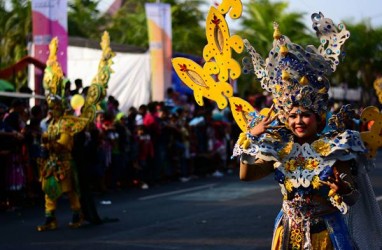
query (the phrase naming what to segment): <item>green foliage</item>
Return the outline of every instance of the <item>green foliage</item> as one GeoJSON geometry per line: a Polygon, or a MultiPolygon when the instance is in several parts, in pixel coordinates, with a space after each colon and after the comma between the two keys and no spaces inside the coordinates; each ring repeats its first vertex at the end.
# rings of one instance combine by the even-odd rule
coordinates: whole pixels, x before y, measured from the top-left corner
{"type": "MultiPolygon", "coordinates": [[[[32,31],[31,12],[31,2],[27,0],[11,0],[11,10],[5,10],[5,4],[2,0],[0,3],[0,26],[2,27],[0,30],[0,68],[4,68],[15,63],[28,54],[28,41],[30,40],[32,31]]],[[[16,84],[16,86],[20,86],[27,80],[27,71],[15,75],[13,80],[16,84]]]]}
{"type": "Polygon", "coordinates": [[[113,41],[117,43],[124,44],[133,45],[145,48],[149,47],[148,46],[148,40],[147,23],[144,3],[147,1],[141,0],[126,0],[123,5],[110,19],[107,25],[107,29],[113,41]]]}
{"type": "MultiPolygon", "coordinates": [[[[302,21],[303,13],[291,12],[286,14],[286,10],[288,6],[288,2],[276,2],[272,3],[268,0],[249,0],[243,8],[244,12],[242,18],[242,31],[237,32],[243,39],[247,39],[261,56],[265,59],[268,55],[268,53],[272,47],[274,29],[272,24],[276,21],[279,25],[281,33],[289,37],[294,43],[303,44],[318,44],[318,40],[313,37],[313,33],[308,30],[302,21]]],[[[239,84],[238,85],[240,93],[258,93],[263,91],[255,75],[242,75],[239,80],[239,84]]],[[[249,55],[245,52],[242,52],[241,58],[249,55]]]]}
{"type": "Polygon", "coordinates": [[[104,25],[106,17],[101,15],[101,14],[97,8],[100,1],[88,0],[74,0],[68,2],[68,30],[69,36],[73,36],[89,38],[95,39],[99,40],[99,37],[102,33],[105,27],[104,25]]]}
{"type": "MultiPolygon", "coordinates": [[[[125,0],[119,10],[112,15],[105,13],[101,16],[96,7],[100,1],[78,0],[73,0],[69,6],[69,15],[68,19],[69,35],[97,39],[100,33],[107,29],[114,43],[133,45],[144,48],[148,48],[148,38],[147,21],[145,7],[146,0],[125,0]]],[[[162,3],[166,3],[171,4],[173,49],[175,51],[200,55],[205,44],[205,32],[203,27],[199,24],[205,19],[200,9],[200,5],[204,1],[163,0],[162,3]]]]}
{"type": "Polygon", "coordinates": [[[288,2],[278,2],[272,3],[268,0],[250,0],[244,7],[244,11],[242,19],[243,30],[237,33],[242,36],[242,37],[250,41],[265,58],[272,47],[273,37],[273,23],[275,22],[279,23],[281,33],[286,35],[294,42],[303,44],[307,44],[308,42],[312,42],[312,32],[308,35],[308,30],[302,20],[304,13],[293,12],[285,13],[288,6],[288,2]]]}
{"type": "Polygon", "coordinates": [[[365,22],[354,24],[347,23],[346,26],[351,35],[346,45],[345,52],[345,56],[335,75],[337,83],[347,83],[350,88],[353,88],[361,86],[363,88],[362,99],[362,103],[365,105],[370,105],[371,97],[375,94],[374,92],[373,83],[377,76],[382,74],[382,27],[372,29],[369,24],[365,22]]]}
{"type": "MultiPolygon", "coordinates": [[[[175,51],[200,55],[205,44],[205,32],[202,26],[198,24],[204,20],[203,14],[200,10],[199,7],[202,1],[184,1],[166,0],[161,2],[171,4],[172,28],[172,35],[173,51],[175,51]]],[[[148,1],[142,0],[125,0],[123,6],[110,19],[107,28],[114,42],[124,44],[135,45],[141,47],[148,48],[148,40],[147,21],[144,4],[148,1]]]]}
{"type": "Polygon", "coordinates": [[[172,33],[173,43],[173,51],[180,52],[197,55],[202,55],[203,49],[207,42],[205,36],[205,32],[204,25],[200,25],[205,22],[205,18],[201,12],[200,7],[203,1],[183,1],[183,4],[179,1],[171,1],[174,2],[171,6],[172,22],[173,35],[172,33]],[[175,2],[179,2],[178,4],[175,2]]]}
{"type": "MultiPolygon", "coordinates": [[[[68,28],[70,36],[76,36],[98,40],[104,30],[108,30],[113,42],[148,48],[147,20],[144,6],[147,0],[123,0],[123,6],[113,15],[99,12],[98,7],[100,0],[70,0],[68,8],[68,28]]],[[[273,40],[273,21],[277,21],[280,25],[280,31],[289,37],[292,41],[303,45],[312,44],[317,47],[319,43],[312,30],[301,21],[304,13],[292,12],[285,12],[288,6],[287,2],[271,2],[267,0],[245,0],[243,16],[237,21],[241,23],[240,31],[231,32],[249,40],[257,51],[266,59],[273,40]]],[[[367,102],[373,93],[372,84],[377,75],[381,73],[382,63],[382,27],[371,29],[369,24],[365,22],[353,24],[346,23],[351,36],[346,45],[346,56],[330,81],[334,84],[347,82],[350,87],[361,86],[366,89],[363,102],[367,102]]],[[[5,1],[0,1],[0,53],[0,69],[13,64],[28,54],[27,44],[31,39],[32,28],[31,5],[31,0],[11,0],[11,10],[5,9],[5,1]]],[[[205,23],[206,13],[203,13],[200,7],[206,1],[200,0],[163,0],[160,2],[171,4],[173,51],[192,54],[202,56],[203,49],[206,44],[205,31],[205,23]]],[[[262,92],[260,85],[254,75],[241,75],[238,84],[240,93],[249,92],[262,92]]],[[[22,72],[16,79],[19,87],[26,79],[26,72],[22,72]]],[[[238,61],[248,54],[244,51],[241,55],[233,54],[238,61]]]]}

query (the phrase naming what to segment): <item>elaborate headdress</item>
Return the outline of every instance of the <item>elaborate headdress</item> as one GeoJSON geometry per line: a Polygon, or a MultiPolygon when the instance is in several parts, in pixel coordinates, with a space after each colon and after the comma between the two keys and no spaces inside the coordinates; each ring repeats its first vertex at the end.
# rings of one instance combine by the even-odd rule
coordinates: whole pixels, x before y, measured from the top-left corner
{"type": "Polygon", "coordinates": [[[311,45],[304,48],[297,44],[292,43],[289,38],[280,33],[278,24],[274,23],[274,39],[273,46],[266,61],[259,55],[247,40],[243,40],[237,35],[230,35],[229,28],[224,16],[229,13],[231,17],[235,19],[241,16],[242,6],[240,1],[233,1],[225,0],[216,8],[211,6],[206,22],[206,35],[208,43],[204,48],[203,55],[206,62],[202,67],[196,63],[186,58],[173,58],[173,65],[178,75],[186,85],[193,89],[195,98],[199,105],[203,105],[203,97],[214,100],[221,109],[225,108],[229,102],[235,120],[241,129],[245,132],[249,119],[253,119],[248,115],[255,109],[243,99],[233,96],[233,89],[230,83],[230,79],[236,79],[240,76],[239,65],[232,57],[232,49],[240,54],[245,46],[251,56],[251,60],[245,59],[243,69],[244,74],[253,71],[261,82],[261,87],[272,94],[279,118],[282,122],[286,122],[286,115],[291,109],[293,105],[301,105],[309,108],[319,114],[325,113],[327,108],[329,81],[327,77],[334,71],[339,63],[339,58],[341,54],[341,47],[350,35],[343,24],[336,27],[330,19],[324,17],[322,13],[316,13],[312,15],[313,26],[320,40],[321,45],[317,48],[311,45]]]}
{"type": "Polygon", "coordinates": [[[57,60],[58,40],[57,36],[50,41],[49,47],[49,51],[50,51],[48,59],[46,63],[47,67],[45,69],[43,81],[43,86],[46,91],[46,96],[47,102],[50,108],[53,108],[55,105],[62,108],[64,110],[66,109],[68,104],[65,98],[65,81],[63,72],[61,67],[57,60]]]}
{"type": "Polygon", "coordinates": [[[58,41],[57,37],[52,39],[49,45],[50,54],[46,64],[47,64],[44,74],[43,85],[46,92],[46,97],[49,107],[59,112],[61,117],[61,125],[62,129],[69,131],[70,135],[76,133],[82,130],[88,122],[93,120],[96,114],[97,109],[97,105],[106,95],[106,91],[111,73],[113,73],[111,66],[113,63],[112,59],[115,55],[110,46],[110,38],[108,32],[104,31],[100,45],[102,50],[102,55],[99,64],[97,73],[93,79],[86,95],[80,117],[75,117],[72,110],[67,96],[65,90],[65,84],[69,80],[65,79],[60,65],[57,60],[57,55],[58,41]]]}
{"type": "MultiPolygon", "coordinates": [[[[239,97],[233,96],[233,89],[230,82],[240,77],[239,64],[232,56],[232,50],[240,54],[245,46],[252,58],[244,60],[243,73],[254,72],[261,83],[262,88],[271,93],[280,122],[286,122],[286,118],[293,105],[301,105],[308,108],[321,115],[326,113],[328,105],[329,75],[335,71],[342,55],[341,48],[350,35],[343,24],[335,26],[331,19],[327,18],[321,13],[314,13],[311,17],[314,29],[320,41],[320,46],[316,48],[310,45],[305,48],[297,44],[292,43],[289,38],[281,34],[277,23],[274,24],[274,38],[273,47],[265,61],[247,41],[236,35],[231,35],[225,17],[228,13],[232,19],[240,18],[242,11],[242,2],[235,0],[223,0],[219,6],[210,8],[206,21],[206,32],[207,44],[204,48],[203,57],[206,63],[202,66],[189,59],[179,57],[172,60],[173,67],[182,81],[194,91],[195,100],[199,105],[203,105],[203,98],[207,98],[215,101],[220,109],[225,108],[229,102],[233,117],[242,131],[246,132],[249,121],[253,119],[255,109],[246,101],[239,97]]],[[[371,153],[369,157],[374,157],[377,148],[382,147],[382,137],[379,133],[379,127],[374,126],[369,132],[362,132],[362,138],[371,153]]],[[[382,121],[382,116],[377,108],[373,107],[360,117],[364,121],[375,120],[382,121]]],[[[349,116],[345,114],[349,110],[348,106],[342,113],[330,122],[337,127],[349,116]]]]}
{"type": "Polygon", "coordinates": [[[338,30],[331,19],[325,18],[322,13],[314,13],[312,16],[313,26],[321,43],[318,49],[311,45],[304,48],[300,45],[292,43],[288,37],[280,33],[278,24],[274,22],[274,38],[273,47],[269,53],[268,58],[264,61],[246,39],[244,43],[252,59],[253,66],[251,66],[248,59],[244,59],[244,72],[254,71],[258,79],[260,79],[262,88],[272,94],[275,107],[281,121],[285,123],[287,115],[294,105],[299,105],[310,109],[319,114],[326,113],[328,105],[328,92],[330,85],[327,77],[336,70],[341,54],[341,47],[350,35],[343,24],[338,25],[338,30]]]}

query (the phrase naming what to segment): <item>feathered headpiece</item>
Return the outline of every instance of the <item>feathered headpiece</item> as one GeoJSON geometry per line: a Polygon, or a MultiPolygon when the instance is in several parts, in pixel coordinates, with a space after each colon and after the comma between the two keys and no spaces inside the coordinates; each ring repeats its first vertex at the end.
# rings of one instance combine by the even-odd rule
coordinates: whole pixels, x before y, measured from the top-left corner
{"type": "Polygon", "coordinates": [[[43,81],[43,86],[46,91],[46,96],[47,102],[50,108],[54,106],[60,107],[61,106],[64,111],[67,108],[68,104],[65,98],[65,80],[63,72],[61,67],[57,60],[58,40],[57,36],[50,41],[49,47],[49,55],[48,59],[46,63],[47,67],[45,69],[43,81]]]}
{"type": "Polygon", "coordinates": [[[110,38],[108,32],[104,31],[100,45],[102,50],[102,55],[98,66],[98,70],[91,83],[83,102],[82,111],[80,117],[74,117],[67,94],[65,91],[65,85],[68,80],[64,76],[60,65],[57,60],[57,55],[58,41],[57,37],[53,38],[49,45],[50,54],[46,64],[47,64],[44,74],[43,84],[46,91],[46,97],[49,108],[53,109],[61,120],[61,128],[68,130],[72,134],[82,130],[88,122],[94,120],[99,102],[103,100],[107,93],[108,83],[110,76],[113,72],[111,66],[113,63],[112,59],[115,55],[110,46],[110,38]]]}

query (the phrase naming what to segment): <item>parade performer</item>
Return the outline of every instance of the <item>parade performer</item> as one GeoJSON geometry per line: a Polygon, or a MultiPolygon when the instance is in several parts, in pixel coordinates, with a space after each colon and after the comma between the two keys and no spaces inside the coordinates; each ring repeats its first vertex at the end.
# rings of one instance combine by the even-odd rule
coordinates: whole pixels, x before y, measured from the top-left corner
{"type": "Polygon", "coordinates": [[[111,65],[114,54],[110,47],[110,41],[108,33],[104,32],[101,43],[102,55],[99,65],[97,74],[93,79],[83,103],[78,97],[78,102],[71,102],[71,107],[65,92],[65,79],[61,68],[57,60],[58,38],[52,39],[49,46],[50,53],[44,75],[44,87],[47,93],[46,98],[49,109],[52,113],[52,119],[49,124],[47,132],[43,134],[42,142],[43,156],[39,161],[40,167],[40,179],[45,196],[45,222],[41,225],[37,226],[37,231],[43,231],[56,229],[58,225],[55,215],[57,200],[65,193],[67,194],[73,214],[72,220],[69,224],[70,227],[75,228],[81,226],[82,220],[80,200],[80,195],[78,191],[78,182],[76,170],[72,158],[73,137],[77,133],[83,130],[89,122],[93,122],[96,112],[96,106],[106,95],[107,84],[112,72],[111,65]],[[78,105],[83,105],[81,115],[78,117],[74,115],[73,109],[79,108],[78,105]]]}
{"type": "Polygon", "coordinates": [[[217,8],[211,7],[206,24],[206,32],[208,43],[204,48],[203,55],[206,62],[202,67],[185,58],[173,58],[173,65],[178,75],[194,92],[195,99],[199,105],[203,105],[203,98],[215,100],[219,108],[225,108],[229,101],[235,120],[243,132],[240,136],[234,148],[233,157],[240,157],[240,180],[256,180],[272,174],[279,185],[283,196],[282,208],[276,219],[272,244],[272,249],[382,249],[382,217],[367,173],[374,166],[373,159],[377,150],[382,144],[380,132],[382,127],[382,116],[376,107],[367,107],[361,116],[361,122],[376,121],[369,131],[361,133],[349,129],[349,123],[355,114],[350,106],[343,106],[340,111],[329,119],[329,132],[321,134],[326,125],[326,115],[328,106],[329,76],[335,71],[342,53],[340,48],[351,35],[343,24],[336,26],[320,12],[312,15],[313,26],[321,44],[318,48],[311,45],[305,47],[292,43],[290,39],[281,33],[278,24],[274,23],[274,39],[272,48],[267,59],[263,59],[248,42],[237,36],[230,36],[225,17],[229,13],[232,18],[240,17],[242,7],[240,1],[225,0],[217,8]],[[233,95],[229,80],[238,78],[241,72],[237,71],[238,63],[231,57],[231,48],[240,53],[244,45],[252,59],[244,59],[243,72],[254,72],[261,83],[261,87],[273,95],[273,106],[257,113],[249,103],[233,95]]]}

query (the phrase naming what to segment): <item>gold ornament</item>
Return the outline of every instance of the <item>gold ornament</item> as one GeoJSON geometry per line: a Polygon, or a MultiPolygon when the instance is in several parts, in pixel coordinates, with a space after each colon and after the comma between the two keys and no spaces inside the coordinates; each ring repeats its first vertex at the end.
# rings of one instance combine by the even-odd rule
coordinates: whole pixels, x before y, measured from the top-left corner
{"type": "Polygon", "coordinates": [[[317,140],[312,143],[312,148],[318,153],[322,156],[327,156],[330,152],[330,144],[320,139],[321,140],[317,140]]]}

